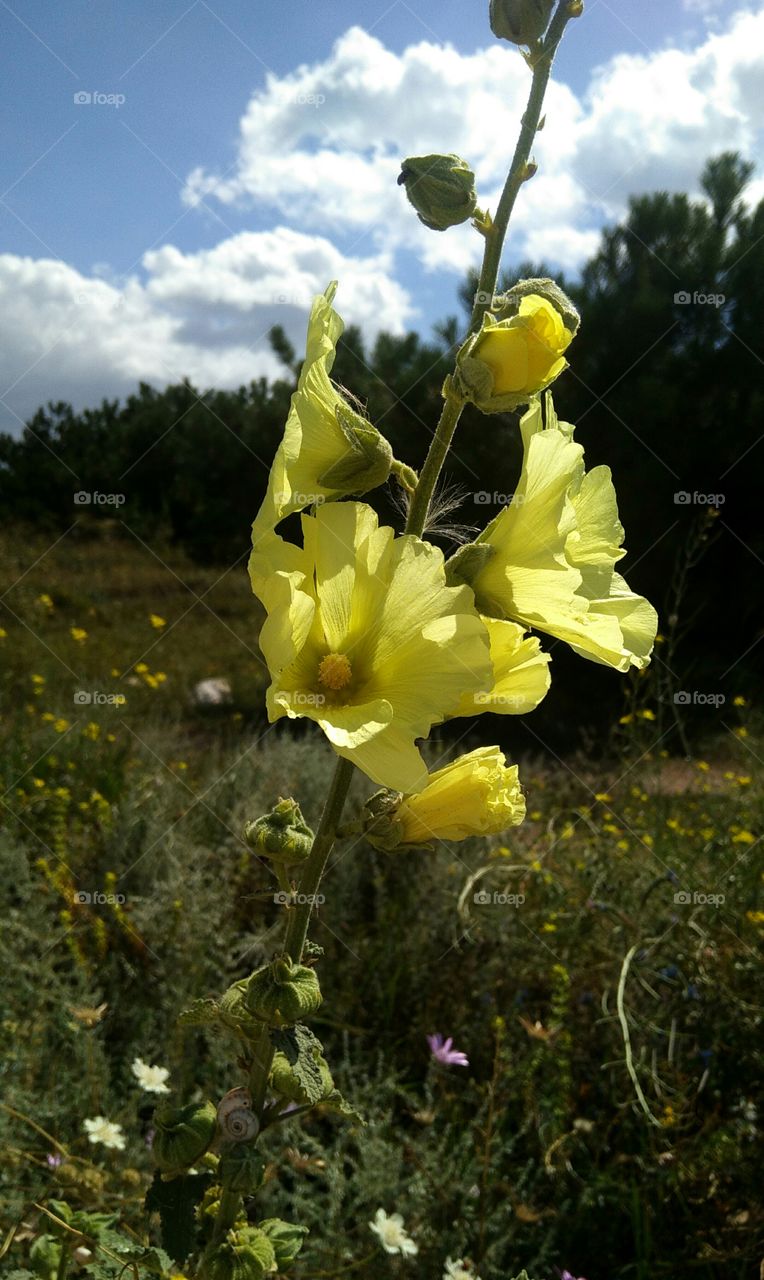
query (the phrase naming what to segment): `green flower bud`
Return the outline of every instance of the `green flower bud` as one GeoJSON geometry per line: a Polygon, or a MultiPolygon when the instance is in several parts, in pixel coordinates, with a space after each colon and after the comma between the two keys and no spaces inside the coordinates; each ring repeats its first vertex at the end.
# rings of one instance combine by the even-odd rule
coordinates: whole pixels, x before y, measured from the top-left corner
{"type": "Polygon", "coordinates": [[[310,1232],[308,1228],[285,1222],[277,1217],[259,1222],[259,1229],[267,1235],[274,1247],[277,1267],[281,1271],[292,1264],[300,1250],[305,1236],[310,1232]]]}
{"type": "Polygon", "coordinates": [[[285,954],[254,973],[248,980],[245,1001],[246,1008],[254,1017],[275,1027],[289,1026],[305,1018],[317,1010],[322,1001],[318,979],[314,970],[305,966],[293,963],[285,954]]]}
{"type": "Polygon", "coordinates": [[[240,1144],[228,1148],[222,1155],[218,1169],[218,1176],[226,1190],[234,1191],[244,1195],[254,1195],[263,1184],[266,1163],[253,1146],[240,1144]]]}
{"type": "Polygon", "coordinates": [[[158,1110],[154,1115],[155,1134],[152,1151],[157,1164],[163,1173],[177,1173],[190,1167],[205,1154],[215,1135],[217,1126],[216,1108],[212,1102],[208,1101],[200,1104],[195,1103],[179,1108],[165,1107],[158,1110]]]}
{"type": "Polygon", "coordinates": [[[396,814],[402,800],[402,793],[384,789],[373,794],[365,803],[362,814],[362,822],[366,838],[372,846],[385,852],[391,852],[400,846],[403,836],[403,828],[396,818],[396,814]]]}
{"type": "Polygon", "coordinates": [[[498,37],[519,45],[529,45],[540,39],[544,34],[548,26],[555,0],[490,0],[490,23],[492,31],[498,37]]]}
{"type": "Polygon", "coordinates": [[[262,1280],[267,1275],[276,1271],[276,1257],[274,1247],[268,1236],[259,1227],[243,1226],[228,1233],[226,1240],[206,1261],[205,1275],[211,1280],[262,1280]]]}
{"type": "Polygon", "coordinates": [[[424,225],[431,229],[440,231],[465,222],[474,215],[476,207],[475,176],[467,164],[457,154],[410,157],[404,161],[398,180],[398,185],[405,185],[407,196],[424,225]]]}
{"type": "Polygon", "coordinates": [[[217,1016],[222,1024],[248,1041],[261,1033],[262,1021],[254,1016],[247,1004],[247,994],[249,979],[241,979],[228,988],[220,999],[217,1016]]]}
{"type": "Polygon", "coordinates": [[[580,323],[580,314],[568,295],[551,278],[532,278],[519,281],[506,293],[495,298],[491,310],[498,320],[510,319],[519,313],[522,298],[531,295],[539,296],[550,302],[560,315],[566,329],[575,337],[580,323]]]}
{"type": "Polygon", "coordinates": [[[257,853],[278,863],[289,864],[301,862],[309,856],[313,842],[313,833],[305,821],[297,803],[291,798],[281,798],[269,813],[246,824],[244,833],[246,841],[257,853]]]}
{"type": "MultiPolygon", "coordinates": [[[[309,1096],[308,1092],[303,1086],[285,1054],[279,1050],[274,1055],[271,1071],[270,1083],[273,1090],[285,1099],[300,1105],[306,1105],[316,1099],[309,1096]]],[[[312,1056],[318,1067],[324,1096],[328,1096],[334,1088],[334,1082],[327,1062],[320,1050],[320,1046],[314,1045],[312,1052],[312,1056]]]]}

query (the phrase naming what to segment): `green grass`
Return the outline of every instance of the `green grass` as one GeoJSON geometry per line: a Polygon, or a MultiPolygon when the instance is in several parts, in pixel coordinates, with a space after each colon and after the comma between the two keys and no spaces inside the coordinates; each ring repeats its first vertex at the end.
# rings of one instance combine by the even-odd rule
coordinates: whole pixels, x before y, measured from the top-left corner
{"type": "MultiPolygon", "coordinates": [[[[299,1277],[421,1275],[439,1280],[446,1255],[474,1258],[483,1280],[504,1280],[522,1268],[545,1280],[564,1267],[589,1280],[749,1277],[762,1253],[754,1116],[761,1012],[756,983],[761,924],[762,738],[752,709],[741,705],[725,717],[736,731],[709,745],[703,759],[668,759],[644,716],[623,727],[617,757],[521,761],[530,817],[505,840],[473,841],[429,854],[385,856],[352,839],[337,847],[323,885],[326,900],[311,934],[326,950],[319,967],[325,1002],[314,1024],[342,1090],[367,1118],[366,1127],[321,1113],[276,1127],[267,1135],[268,1180],[256,1212],[306,1222],[312,1231],[294,1274],[299,1277]],[[378,1207],[401,1212],[420,1249],[416,1264],[399,1264],[377,1251],[367,1225],[378,1207]],[[434,1066],[424,1036],[438,1029],[471,1057],[469,1070],[434,1066]],[[724,902],[675,902],[677,893],[723,896],[724,902]],[[631,952],[619,1017],[618,983],[631,952]],[[629,1029],[631,1075],[624,1043],[623,1021],[629,1029]],[[516,907],[492,895],[522,895],[516,907]]],[[[315,825],[333,763],[321,734],[267,726],[262,709],[264,674],[256,641],[260,618],[242,564],[223,575],[113,535],[88,541],[0,546],[6,605],[2,645],[2,965],[15,976],[0,993],[3,1041],[1,1113],[3,1227],[25,1223],[7,1257],[19,1267],[45,1222],[31,1203],[63,1198],[76,1207],[119,1212],[126,1229],[145,1236],[141,1202],[150,1178],[150,1095],[140,1093],[129,1069],[134,1056],[169,1066],[175,1098],[217,1097],[240,1081],[230,1043],[176,1024],[177,1014],[196,996],[218,992],[272,954],[284,928],[272,881],[241,840],[243,825],[283,794],[294,794],[315,825]],[[81,1122],[99,1113],[124,1125],[125,1152],[88,1146],[81,1122]],[[211,675],[231,680],[232,705],[206,712],[191,703],[193,683],[211,675]],[[125,694],[123,705],[74,704],[77,689],[125,694]],[[120,895],[124,902],[76,903],[76,891],[120,895]],[[57,1169],[47,1165],[57,1142],[67,1154],[57,1169]]],[[[351,808],[373,789],[357,775],[351,808]]]]}

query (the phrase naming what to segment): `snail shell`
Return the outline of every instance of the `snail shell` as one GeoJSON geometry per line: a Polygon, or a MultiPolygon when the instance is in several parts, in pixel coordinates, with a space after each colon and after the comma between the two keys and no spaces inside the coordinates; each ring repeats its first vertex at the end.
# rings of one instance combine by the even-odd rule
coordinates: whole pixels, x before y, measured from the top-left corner
{"type": "Polygon", "coordinates": [[[252,1102],[250,1092],[244,1087],[238,1087],[229,1091],[222,1099],[217,1110],[218,1123],[224,1140],[237,1143],[254,1140],[259,1132],[259,1121],[252,1111],[252,1102]]]}

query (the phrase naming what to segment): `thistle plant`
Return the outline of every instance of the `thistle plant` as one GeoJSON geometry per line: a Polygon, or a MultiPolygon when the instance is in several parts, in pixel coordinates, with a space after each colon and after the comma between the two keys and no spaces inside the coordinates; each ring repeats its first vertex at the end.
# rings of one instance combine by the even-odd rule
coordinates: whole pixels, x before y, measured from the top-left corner
{"type": "Polygon", "coordinates": [[[565,641],[580,657],[623,671],[647,665],[658,625],[655,611],[615,570],[625,550],[609,468],[588,470],[572,424],[558,420],[549,388],[566,367],[580,319],[572,303],[552,280],[525,280],[498,296],[497,277],[510,215],[522,186],[536,172],[531,153],[554,55],[568,21],[582,12],[579,0],[490,0],[494,34],[523,47],[531,89],[505,185],[495,213],[480,207],[469,162],[451,154],[406,158],[399,182],[424,225],[439,233],[468,220],[483,243],[483,262],[469,328],[442,389],[443,408],[419,475],[394,457],[390,444],[330,374],[344,324],[334,307],[336,281],[312,302],[304,361],[262,506],[254,518],[249,572],[253,591],[266,611],[259,642],[271,675],[266,701],[269,720],[307,718],[320,726],[338,760],[315,835],[293,797],[275,797],[270,813],[251,819],[245,837],[279,882],[284,931],[271,959],[217,997],[200,1000],[180,1015],[183,1024],[219,1028],[237,1051],[230,1091],[217,1107],[209,1101],[158,1110],[154,1148],[159,1169],[149,1199],[173,1237],[173,1222],[194,1200],[194,1238],[174,1255],[197,1280],[253,1280],[289,1269],[303,1241],[303,1228],[277,1219],[258,1220],[257,1195],[266,1169],[258,1145],[261,1134],[284,1117],[318,1106],[348,1112],[316,1036],[306,1024],[322,1003],[320,949],[307,937],[325,866],[337,838],[364,841],[393,854],[507,829],[523,822],[526,806],[517,768],[498,746],[480,747],[430,773],[417,743],[451,718],[528,713],[550,688],[550,660],[541,636],[565,641]],[[464,408],[468,403],[486,415],[521,410],[522,470],[515,496],[476,537],[448,558],[428,537],[432,499],[464,408]],[[388,482],[401,488],[406,512],[405,529],[384,526],[363,497],[388,482]],[[341,828],[344,806],[356,768],[370,785],[358,823],[341,828]],[[301,542],[282,535],[282,521],[301,513],[301,542]]]}

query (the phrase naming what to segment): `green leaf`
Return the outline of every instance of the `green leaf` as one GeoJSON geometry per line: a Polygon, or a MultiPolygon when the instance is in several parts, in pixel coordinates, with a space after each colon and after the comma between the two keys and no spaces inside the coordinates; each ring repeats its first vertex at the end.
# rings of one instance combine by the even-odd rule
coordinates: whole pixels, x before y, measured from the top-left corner
{"type": "Polygon", "coordinates": [[[220,1025],[220,1011],[218,1003],[215,999],[208,997],[195,1000],[188,1009],[181,1012],[177,1020],[179,1025],[194,1026],[213,1026],[220,1025]]]}
{"type": "Polygon", "coordinates": [[[167,1181],[163,1180],[158,1170],[144,1200],[147,1213],[156,1212],[160,1215],[162,1246],[176,1263],[181,1264],[195,1246],[195,1209],[213,1180],[211,1175],[187,1175],[167,1181]]]}
{"type": "Polygon", "coordinates": [[[346,1101],[340,1091],[335,1087],[329,1095],[321,1100],[321,1105],[336,1113],[341,1115],[346,1118],[354,1120],[360,1124],[365,1126],[366,1122],[362,1115],[350,1104],[346,1101]]]}
{"type": "Polygon", "coordinates": [[[304,1095],[306,1103],[312,1104],[321,1100],[325,1092],[325,1086],[320,1067],[319,1061],[322,1056],[322,1045],[316,1037],[305,1025],[297,1024],[289,1029],[271,1031],[271,1039],[275,1050],[284,1054],[292,1072],[304,1095]]]}

